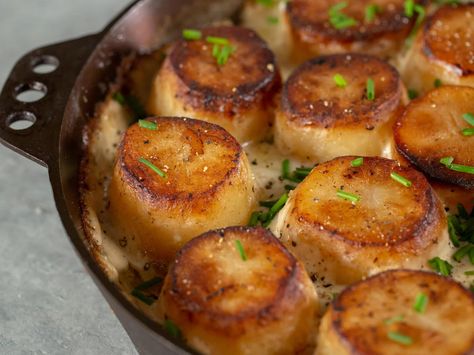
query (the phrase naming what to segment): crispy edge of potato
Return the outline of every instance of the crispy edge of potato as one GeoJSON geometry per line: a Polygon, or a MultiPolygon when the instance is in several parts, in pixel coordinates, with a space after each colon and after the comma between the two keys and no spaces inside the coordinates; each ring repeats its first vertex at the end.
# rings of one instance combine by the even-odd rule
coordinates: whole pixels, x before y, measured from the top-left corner
{"type": "MultiPolygon", "coordinates": [[[[384,116],[388,116],[399,107],[403,94],[403,84],[396,69],[389,64],[374,56],[352,53],[346,53],[344,54],[339,54],[316,57],[306,62],[297,68],[288,79],[284,85],[281,97],[280,108],[281,114],[285,115],[289,121],[302,127],[313,126],[317,126],[324,128],[341,126],[343,127],[360,124],[362,120],[356,116],[362,115],[366,121],[364,126],[372,126],[378,124],[384,116]],[[362,106],[361,112],[345,117],[341,120],[342,112],[324,105],[324,101],[319,107],[313,104],[313,112],[323,111],[316,116],[308,117],[308,114],[301,112],[302,107],[305,102],[294,102],[293,98],[298,98],[298,93],[295,86],[296,82],[307,72],[317,72],[327,66],[332,70],[339,66],[344,67],[348,65],[360,65],[365,68],[369,62],[378,65],[381,70],[385,70],[391,75],[390,83],[382,95],[377,95],[376,99],[372,101],[368,100],[367,104],[362,106]]],[[[336,83],[334,86],[327,90],[336,89],[336,83]]]]}
{"type": "Polygon", "coordinates": [[[397,151],[400,155],[432,178],[438,179],[444,182],[458,185],[467,189],[474,189],[474,175],[455,171],[448,168],[440,163],[440,157],[431,157],[423,158],[411,153],[406,143],[402,142],[400,130],[402,129],[403,123],[411,114],[412,110],[416,109],[416,105],[424,100],[430,100],[432,93],[448,90],[471,90],[474,94],[474,88],[466,86],[445,86],[430,90],[427,94],[412,101],[410,103],[405,109],[404,113],[397,120],[393,128],[395,144],[397,151]]]}
{"type": "MultiPolygon", "coordinates": [[[[349,298],[349,302],[354,302],[356,299],[351,299],[352,291],[362,286],[365,286],[371,283],[380,281],[386,284],[390,282],[396,281],[397,277],[406,275],[414,277],[419,277],[432,279],[436,278],[448,286],[452,286],[468,297],[467,300],[471,300],[474,307],[474,295],[457,282],[450,278],[441,276],[432,272],[419,270],[396,269],[382,272],[355,283],[344,289],[332,303],[324,315],[321,322],[318,338],[318,348],[317,355],[326,355],[333,354],[336,349],[338,354],[343,354],[364,353],[371,349],[362,349],[350,342],[342,329],[342,323],[341,319],[346,311],[347,307],[344,303],[345,298],[349,298]]],[[[474,335],[470,350],[467,348],[467,352],[474,351],[474,335]]],[[[387,319],[381,319],[380,323],[383,328],[387,326],[382,322],[387,319]]]]}
{"type": "MultiPolygon", "coordinates": [[[[191,340],[199,347],[209,348],[209,337],[218,337],[217,344],[212,345],[212,348],[221,349],[240,339],[245,342],[259,342],[260,337],[265,337],[269,330],[278,331],[278,327],[289,325],[282,322],[283,317],[287,317],[295,329],[285,329],[287,341],[292,339],[297,342],[289,347],[294,351],[308,351],[307,347],[313,346],[316,339],[314,332],[318,323],[317,318],[319,311],[316,292],[302,265],[273,235],[270,231],[262,228],[236,227],[227,228],[207,232],[187,243],[178,253],[175,261],[171,266],[162,291],[161,301],[167,315],[179,325],[183,322],[188,323],[184,327],[194,333],[191,340]],[[277,289],[274,294],[256,307],[250,305],[235,314],[224,314],[218,311],[207,311],[204,304],[198,300],[192,301],[183,289],[178,286],[180,277],[177,273],[180,267],[190,267],[186,260],[187,253],[201,243],[209,241],[219,243],[218,239],[225,238],[226,232],[235,233],[252,233],[252,237],[247,240],[241,239],[244,243],[256,238],[259,243],[263,243],[288,260],[289,264],[283,267],[283,279],[274,285],[277,289]],[[196,340],[196,336],[203,338],[207,339],[196,340]],[[300,327],[308,328],[301,332],[300,327]],[[295,308],[299,310],[295,315],[295,308]]],[[[249,344],[249,348],[255,348],[256,344],[249,344]]],[[[247,344],[238,344],[239,349],[247,344]]],[[[253,243],[252,248],[259,244],[253,243]]],[[[272,344],[270,348],[276,345],[272,344]]]]}

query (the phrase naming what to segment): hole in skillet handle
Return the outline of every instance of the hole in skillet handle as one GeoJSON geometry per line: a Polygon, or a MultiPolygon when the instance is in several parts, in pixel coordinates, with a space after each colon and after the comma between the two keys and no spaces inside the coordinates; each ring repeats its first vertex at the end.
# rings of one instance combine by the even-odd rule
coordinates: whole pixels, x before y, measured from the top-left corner
{"type": "Polygon", "coordinates": [[[32,59],[31,63],[32,71],[37,74],[48,74],[53,72],[58,68],[60,63],[58,59],[56,57],[49,55],[43,55],[32,59]]]}
{"type": "Polygon", "coordinates": [[[14,133],[27,134],[35,124],[37,120],[36,116],[32,113],[27,111],[20,111],[22,112],[17,112],[9,115],[6,120],[6,125],[10,131],[13,131],[14,133]]]}
{"type": "Polygon", "coordinates": [[[36,102],[40,100],[46,96],[47,92],[47,87],[42,83],[36,81],[32,81],[34,82],[19,84],[15,89],[13,94],[16,100],[21,102],[28,103],[36,102]]]}

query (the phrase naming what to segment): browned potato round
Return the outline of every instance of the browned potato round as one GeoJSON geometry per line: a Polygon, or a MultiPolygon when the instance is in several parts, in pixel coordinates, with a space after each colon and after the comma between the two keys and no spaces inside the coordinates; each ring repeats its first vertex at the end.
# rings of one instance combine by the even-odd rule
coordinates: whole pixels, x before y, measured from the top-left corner
{"type": "Polygon", "coordinates": [[[169,261],[173,258],[177,250],[192,238],[210,229],[231,225],[246,224],[255,200],[253,178],[246,155],[236,140],[221,127],[202,121],[184,118],[162,118],[148,118],[147,123],[156,124],[156,130],[147,129],[135,124],[129,127],[120,146],[109,190],[110,212],[113,222],[130,241],[136,240],[144,254],[156,260],[169,261]],[[142,157],[167,176],[162,177],[142,160],[142,157]]]}
{"type": "Polygon", "coordinates": [[[186,341],[197,350],[205,354],[293,354],[311,350],[316,340],[318,304],[316,292],[303,267],[268,230],[261,228],[230,227],[225,229],[208,232],[189,242],[180,250],[171,266],[162,291],[161,300],[165,314],[181,331],[186,341]],[[242,250],[236,244],[240,243],[242,250]]]}
{"type": "Polygon", "coordinates": [[[428,19],[423,30],[419,31],[415,42],[406,57],[402,73],[408,87],[422,92],[426,92],[434,87],[434,83],[437,78],[445,84],[474,86],[474,3],[461,5],[441,7],[428,19]]]}
{"type": "Polygon", "coordinates": [[[202,30],[202,39],[193,41],[179,40],[173,46],[154,82],[148,105],[150,113],[166,116],[187,116],[211,122],[222,126],[241,142],[262,138],[267,132],[273,121],[274,96],[281,86],[280,74],[272,52],[254,31],[239,27],[210,27],[202,30]],[[213,54],[214,45],[205,41],[208,36],[226,38],[235,50],[224,65],[219,65],[213,54]]]}
{"type": "Polygon", "coordinates": [[[401,270],[394,270],[385,272],[353,285],[344,290],[332,304],[322,319],[316,355],[375,354],[430,354],[434,355],[459,354],[474,354],[474,333],[473,329],[474,309],[474,295],[451,279],[429,272],[401,270]],[[415,308],[417,298],[422,299],[426,296],[427,303],[425,308],[415,308]]]}
{"type": "MultiPolygon", "coordinates": [[[[295,55],[306,59],[316,55],[349,52],[357,52],[371,54],[386,57],[394,56],[401,47],[413,26],[415,17],[409,18],[405,16],[404,6],[405,0],[370,0],[348,1],[346,6],[338,12],[356,21],[353,25],[340,28],[331,23],[331,8],[344,2],[337,0],[324,1],[306,0],[293,0],[287,4],[287,17],[293,36],[295,55]],[[368,6],[377,6],[376,15],[372,18],[365,19],[366,11],[368,6]]],[[[422,4],[425,1],[417,1],[422,4]]]]}
{"type": "Polygon", "coordinates": [[[465,172],[455,171],[440,162],[443,157],[454,157],[453,163],[456,164],[474,167],[474,137],[462,135],[462,130],[466,128],[474,128],[462,118],[467,113],[474,113],[474,88],[468,87],[444,86],[430,92],[423,97],[411,102],[402,116],[397,120],[394,130],[395,139],[399,152],[425,173],[443,181],[457,184],[466,188],[474,188],[474,174],[465,172]]]}
{"type": "Polygon", "coordinates": [[[340,284],[349,284],[382,270],[404,267],[411,268],[424,268],[429,257],[444,256],[449,251],[446,216],[441,203],[424,176],[412,168],[399,166],[395,161],[376,157],[364,157],[363,164],[358,167],[352,167],[351,162],[357,157],[341,157],[317,166],[303,182],[292,193],[282,213],[271,228],[282,241],[304,264],[309,273],[326,282],[340,284]],[[412,186],[407,187],[391,178],[393,172],[409,180],[412,186]],[[354,195],[357,201],[352,202],[342,197],[340,191],[354,195]]]}
{"type": "Polygon", "coordinates": [[[394,120],[401,110],[404,87],[396,70],[385,62],[375,57],[358,54],[345,54],[319,57],[304,63],[292,74],[284,86],[280,103],[276,113],[275,132],[275,141],[279,149],[284,153],[312,161],[326,161],[338,156],[351,154],[364,155],[385,155],[391,146],[392,128],[394,120]],[[367,98],[367,83],[370,78],[374,81],[375,97],[372,101],[367,98]],[[342,75],[347,84],[345,87],[339,87],[335,81],[335,75],[342,75]]]}

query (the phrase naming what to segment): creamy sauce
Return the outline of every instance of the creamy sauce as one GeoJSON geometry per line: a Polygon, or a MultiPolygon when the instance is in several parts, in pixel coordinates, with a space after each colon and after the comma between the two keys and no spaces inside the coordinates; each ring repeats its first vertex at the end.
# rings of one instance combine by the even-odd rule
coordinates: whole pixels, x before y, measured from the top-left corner
{"type": "MultiPolygon", "coordinates": [[[[89,142],[88,183],[89,189],[84,195],[88,219],[90,223],[89,234],[100,248],[102,260],[107,266],[106,270],[110,278],[122,286],[126,294],[143,280],[148,280],[159,274],[163,275],[160,271],[153,267],[153,262],[145,258],[132,240],[127,240],[114,226],[110,221],[107,212],[107,189],[112,173],[116,150],[123,134],[131,119],[130,115],[120,104],[109,98],[103,105],[101,113],[96,119],[96,125],[89,142]]],[[[255,176],[258,197],[258,201],[277,200],[285,191],[285,185],[297,185],[280,178],[282,161],[288,157],[282,156],[270,141],[243,145],[255,176]]],[[[325,284],[317,280],[313,281],[323,306],[327,305],[335,295],[342,290],[345,286],[325,284]]],[[[453,207],[457,201],[466,201],[466,193],[458,188],[455,192],[438,184],[436,189],[443,192],[442,196],[453,207]]],[[[467,260],[462,263],[450,261],[455,267],[453,271],[453,277],[468,287],[470,278],[465,276],[463,272],[474,268],[467,260]]],[[[129,298],[154,319],[158,319],[156,305],[149,307],[133,298],[129,298]]],[[[279,230],[278,225],[282,223],[285,209],[280,212],[269,227],[273,231],[279,230]]],[[[311,165],[295,160],[291,160],[291,168],[311,165]]],[[[440,250],[440,255],[451,255],[455,249],[451,246],[447,247],[452,250],[440,250]]]]}
{"type": "MultiPolygon", "coordinates": [[[[124,132],[132,120],[131,112],[109,97],[102,105],[91,125],[88,138],[88,147],[86,158],[85,181],[88,187],[82,191],[84,209],[85,231],[88,239],[86,242],[111,280],[119,285],[129,300],[154,320],[161,321],[159,302],[155,302],[151,307],[130,296],[130,291],[137,285],[158,275],[164,277],[166,270],[157,263],[147,259],[139,250],[134,240],[129,240],[111,222],[107,212],[107,190],[112,174],[116,152],[124,132]]],[[[245,144],[244,146],[256,180],[258,201],[277,200],[285,191],[285,185],[296,185],[294,183],[280,179],[282,161],[287,158],[279,152],[270,140],[264,142],[245,144]]],[[[282,27],[269,24],[267,20],[268,16],[274,16],[282,20],[283,4],[269,9],[260,6],[252,15],[245,11],[243,18],[247,25],[251,24],[270,44],[278,58],[285,79],[293,69],[287,58],[288,49],[285,45],[286,32],[282,27]]],[[[460,188],[453,189],[438,184],[436,188],[444,202],[452,209],[456,202],[460,201],[466,204],[466,196],[474,197],[472,192],[468,193],[460,188]]],[[[326,285],[316,279],[314,283],[323,306],[327,305],[344,287],[339,285],[326,285]]],[[[454,267],[452,276],[467,287],[471,281],[463,272],[474,268],[466,259],[462,264],[449,260],[454,267]]],[[[274,220],[270,226],[270,230],[278,230],[285,212],[285,208],[274,220]]],[[[291,160],[291,169],[301,166],[311,167],[312,163],[291,160]]],[[[392,142],[387,142],[383,153],[385,157],[392,158],[392,142]]],[[[451,255],[455,249],[450,245],[440,254],[451,255]]],[[[140,68],[134,74],[140,76],[140,68]]],[[[139,85],[148,85],[146,82],[139,85]]],[[[160,293],[158,287],[156,294],[160,293]]]]}

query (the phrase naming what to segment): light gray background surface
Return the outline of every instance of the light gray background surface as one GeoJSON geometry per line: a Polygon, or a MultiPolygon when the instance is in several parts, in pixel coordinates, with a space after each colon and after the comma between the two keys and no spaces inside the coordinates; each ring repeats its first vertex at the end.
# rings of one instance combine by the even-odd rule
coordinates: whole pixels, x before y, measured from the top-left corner
{"type": "MultiPolygon", "coordinates": [[[[46,169],[0,146],[0,354],[136,354],[134,347],[116,318],[85,271],[68,240],[55,208],[46,169]]],[[[79,1],[59,0],[0,0],[0,86],[2,86],[15,61],[32,48],[101,30],[130,0],[83,0],[79,1]]]]}

